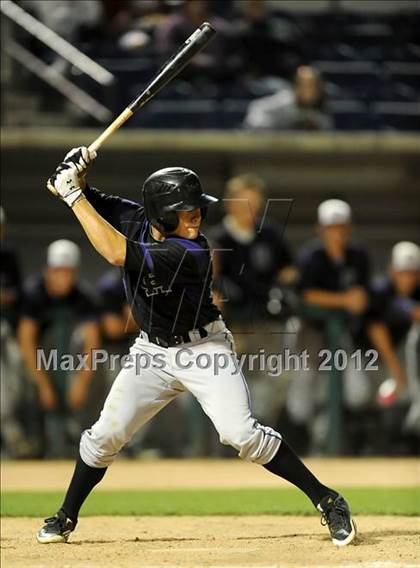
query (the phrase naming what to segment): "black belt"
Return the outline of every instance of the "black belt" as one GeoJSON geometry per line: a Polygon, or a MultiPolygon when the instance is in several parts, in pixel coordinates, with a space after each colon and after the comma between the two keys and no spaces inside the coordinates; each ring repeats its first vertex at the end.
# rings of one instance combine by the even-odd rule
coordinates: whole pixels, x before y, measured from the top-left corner
{"type": "MultiPolygon", "coordinates": [[[[173,335],[164,337],[156,335],[157,334],[143,332],[147,337],[149,341],[154,343],[159,346],[164,348],[173,347],[185,343],[191,343],[192,339],[189,331],[181,335],[173,335]]],[[[208,336],[208,333],[206,329],[202,327],[198,327],[193,331],[198,333],[201,339],[202,339],[208,336]]]]}

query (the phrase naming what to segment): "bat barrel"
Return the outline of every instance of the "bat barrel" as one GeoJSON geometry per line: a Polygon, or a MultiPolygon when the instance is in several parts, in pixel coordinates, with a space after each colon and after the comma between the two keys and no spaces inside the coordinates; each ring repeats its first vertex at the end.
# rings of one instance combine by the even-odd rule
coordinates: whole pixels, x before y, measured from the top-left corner
{"type": "Polygon", "coordinates": [[[209,23],[205,22],[187,39],[181,47],[164,65],[143,93],[133,101],[128,106],[101,134],[89,147],[89,150],[94,151],[98,150],[111,135],[115,132],[133,115],[135,111],[142,107],[182,70],[189,62],[193,56],[206,46],[216,33],[216,32],[209,23]]]}
{"type": "Polygon", "coordinates": [[[204,22],[184,43],[181,47],[163,66],[160,71],[144,92],[139,95],[128,107],[133,113],[144,105],[149,100],[154,96],[186,66],[195,54],[202,50],[216,34],[215,30],[208,22],[204,22]]]}

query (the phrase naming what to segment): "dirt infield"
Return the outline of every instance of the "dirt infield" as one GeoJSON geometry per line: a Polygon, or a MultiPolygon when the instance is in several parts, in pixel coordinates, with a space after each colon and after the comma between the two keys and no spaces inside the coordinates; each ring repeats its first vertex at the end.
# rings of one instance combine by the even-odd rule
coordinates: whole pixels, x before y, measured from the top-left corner
{"type": "Polygon", "coordinates": [[[343,549],[337,549],[330,543],[326,530],[315,517],[306,518],[261,516],[257,517],[205,517],[121,518],[99,517],[82,519],[77,531],[67,545],[40,545],[35,542],[34,534],[39,525],[37,519],[4,519],[2,523],[2,565],[6,568],[67,568],[112,568],[155,567],[254,566],[272,568],[276,566],[352,566],[378,568],[392,568],[406,566],[420,566],[420,543],[418,538],[420,530],[420,520],[406,517],[363,517],[359,519],[360,538],[355,546],[351,545],[343,549]]]}
{"type": "MultiPolygon", "coordinates": [[[[237,488],[256,487],[260,488],[291,487],[288,483],[268,473],[261,467],[239,460],[170,460],[130,461],[118,460],[110,468],[97,490],[123,489],[138,489],[223,488],[237,488]]],[[[420,460],[410,459],[372,458],[354,459],[313,459],[304,460],[310,468],[324,483],[344,487],[369,486],[404,487],[420,485],[420,460]]],[[[65,490],[75,465],[69,461],[49,462],[44,461],[26,462],[6,462],[1,465],[1,480],[2,490],[65,490]]]]}
{"type": "MultiPolygon", "coordinates": [[[[40,519],[16,518],[2,518],[1,561],[4,568],[67,568],[198,567],[227,567],[254,566],[270,568],[277,566],[332,566],[370,568],[420,567],[420,519],[411,517],[382,517],[364,516],[357,519],[360,537],[356,545],[339,550],[332,546],[327,532],[316,517],[269,516],[243,517],[98,517],[82,518],[77,530],[68,545],[38,545],[34,535],[40,524],[40,519]]],[[[280,487],[282,482],[259,467],[236,460],[198,461],[119,461],[112,466],[101,486],[102,490],[122,488],[126,489],[256,487],[280,487]]],[[[309,465],[327,483],[343,486],[414,486],[420,483],[420,465],[414,460],[369,459],[365,460],[323,460],[308,460],[309,465]]],[[[74,465],[68,462],[2,462],[2,490],[65,489],[74,465]]]]}

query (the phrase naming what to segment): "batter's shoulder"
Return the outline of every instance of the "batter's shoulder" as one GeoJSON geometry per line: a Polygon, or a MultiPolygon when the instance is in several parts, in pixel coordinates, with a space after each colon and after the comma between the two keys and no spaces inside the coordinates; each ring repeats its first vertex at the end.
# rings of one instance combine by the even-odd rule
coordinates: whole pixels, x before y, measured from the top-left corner
{"type": "Polygon", "coordinates": [[[121,198],[121,203],[123,206],[123,212],[121,216],[121,222],[124,223],[124,222],[129,223],[133,221],[142,222],[146,221],[145,220],[144,206],[140,203],[123,198],[121,198]]]}
{"type": "Polygon", "coordinates": [[[188,239],[180,237],[174,236],[166,237],[165,244],[175,249],[181,250],[192,251],[190,252],[208,249],[208,241],[204,234],[200,233],[196,239],[188,239]]]}
{"type": "Polygon", "coordinates": [[[192,240],[176,237],[168,237],[165,241],[169,248],[169,252],[173,253],[173,257],[177,258],[186,266],[196,266],[200,273],[207,269],[210,256],[209,253],[210,251],[208,242],[205,236],[201,232],[196,239],[192,240]]]}
{"type": "Polygon", "coordinates": [[[120,222],[121,230],[126,237],[130,239],[134,238],[135,240],[147,221],[144,212],[143,205],[123,199],[122,202],[130,203],[130,206],[123,207],[120,217],[120,222]]]}

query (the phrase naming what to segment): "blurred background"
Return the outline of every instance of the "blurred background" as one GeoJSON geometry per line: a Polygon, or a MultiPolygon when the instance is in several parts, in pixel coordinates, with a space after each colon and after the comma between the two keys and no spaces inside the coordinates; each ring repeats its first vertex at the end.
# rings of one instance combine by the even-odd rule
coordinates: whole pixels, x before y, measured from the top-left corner
{"type": "MultiPolygon", "coordinates": [[[[95,420],[116,371],[38,373],[34,356],[37,347],[75,354],[99,347],[114,353],[126,352],[138,330],[130,319],[118,271],[110,270],[89,245],[69,211],[45,190],[45,181],[71,147],[88,144],[146,85],[168,56],[205,20],[219,32],[214,42],[101,149],[89,178],[90,183],[104,191],[139,200],[142,182],[154,169],[181,164],[198,172],[205,190],[221,198],[206,220],[205,229],[215,250],[214,296],[236,338],[237,353],[310,351],[311,372],[286,371],[279,378],[252,370],[248,375],[257,417],[282,431],[300,453],[314,455],[411,455],[419,452],[420,433],[419,319],[420,315],[420,2],[416,0],[208,0],[1,0],[1,116],[2,120],[1,275],[1,445],[3,458],[68,457],[75,455],[80,431],[95,420]],[[330,371],[318,372],[320,348],[341,352],[330,371]],[[378,351],[377,370],[368,370],[370,348],[378,351]],[[390,377],[400,388],[395,395],[389,381],[390,377]]],[[[183,395],[127,446],[126,456],[232,456],[231,450],[221,446],[197,403],[183,395]]]]}

